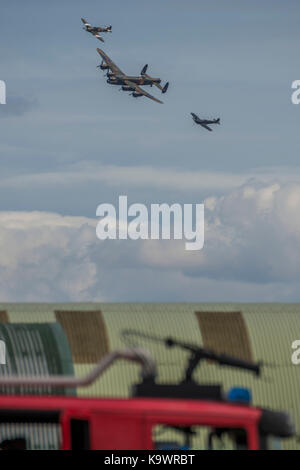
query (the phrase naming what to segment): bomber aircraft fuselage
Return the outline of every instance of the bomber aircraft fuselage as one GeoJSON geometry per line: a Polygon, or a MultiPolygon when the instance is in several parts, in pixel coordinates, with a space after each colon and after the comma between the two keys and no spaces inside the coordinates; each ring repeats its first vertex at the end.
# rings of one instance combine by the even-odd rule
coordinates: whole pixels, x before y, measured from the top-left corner
{"type": "MultiPolygon", "coordinates": [[[[138,85],[143,86],[141,85],[148,86],[152,86],[155,84],[159,84],[161,83],[161,79],[157,78],[153,78],[149,79],[141,76],[126,76],[126,79],[131,81],[138,85]]],[[[109,82],[109,83],[113,84],[122,85],[124,82],[124,77],[118,77],[111,73],[108,73],[107,75],[109,82]]]]}

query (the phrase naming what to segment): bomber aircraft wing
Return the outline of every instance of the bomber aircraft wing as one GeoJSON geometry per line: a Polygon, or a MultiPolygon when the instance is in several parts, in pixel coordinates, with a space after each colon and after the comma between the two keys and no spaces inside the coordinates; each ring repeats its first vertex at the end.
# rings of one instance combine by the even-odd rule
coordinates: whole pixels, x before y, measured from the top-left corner
{"type": "Polygon", "coordinates": [[[135,89],[135,91],[138,95],[142,95],[148,98],[161,104],[163,104],[163,102],[159,100],[141,88],[135,83],[129,80],[124,80],[125,84],[135,89]]]}
{"type": "Polygon", "coordinates": [[[98,48],[97,47],[97,51],[114,75],[119,76],[125,76],[125,75],[115,63],[107,56],[105,52],[98,48]]]}

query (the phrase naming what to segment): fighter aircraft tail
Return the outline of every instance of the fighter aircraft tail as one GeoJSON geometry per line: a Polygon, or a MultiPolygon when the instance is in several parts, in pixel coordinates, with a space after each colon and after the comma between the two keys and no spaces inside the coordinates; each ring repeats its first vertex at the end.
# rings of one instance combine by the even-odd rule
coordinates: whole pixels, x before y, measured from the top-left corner
{"type": "Polygon", "coordinates": [[[216,124],[220,124],[220,118],[218,118],[217,120],[216,118],[216,122],[215,120],[216,124]]]}
{"type": "Polygon", "coordinates": [[[111,25],[107,27],[107,32],[112,32],[112,25],[111,25]]]}

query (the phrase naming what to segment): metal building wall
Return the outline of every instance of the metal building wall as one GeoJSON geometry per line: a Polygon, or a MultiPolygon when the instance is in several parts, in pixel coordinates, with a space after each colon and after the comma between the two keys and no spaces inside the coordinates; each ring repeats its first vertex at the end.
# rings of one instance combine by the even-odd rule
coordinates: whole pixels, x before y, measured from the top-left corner
{"type": "MultiPolygon", "coordinates": [[[[4,340],[6,347],[6,364],[0,366],[0,375],[74,375],[74,370],[71,351],[63,327],[58,323],[9,323],[7,314],[2,316],[3,323],[0,322],[0,339],[4,340]]],[[[31,423],[0,423],[0,443],[8,439],[25,438],[28,449],[58,449],[60,444],[60,425],[51,423],[37,424],[31,423]]],[[[2,386],[0,393],[27,394],[42,394],[53,395],[57,394],[68,395],[76,395],[76,389],[62,389],[51,387],[41,389],[17,387],[8,389],[2,386]]]]}

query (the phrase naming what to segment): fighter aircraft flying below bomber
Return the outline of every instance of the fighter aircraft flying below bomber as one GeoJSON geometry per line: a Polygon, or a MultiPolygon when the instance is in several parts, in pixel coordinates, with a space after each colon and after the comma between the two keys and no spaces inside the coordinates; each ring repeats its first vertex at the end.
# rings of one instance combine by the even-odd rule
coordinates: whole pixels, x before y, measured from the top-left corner
{"type": "Polygon", "coordinates": [[[208,120],[200,119],[196,114],[192,112],[191,114],[193,119],[195,123],[200,125],[209,131],[213,131],[212,130],[208,125],[209,124],[220,124],[220,118],[212,120],[208,120]]]}
{"type": "Polygon", "coordinates": [[[128,91],[132,92],[132,96],[136,98],[139,97],[144,96],[152,100],[162,104],[163,102],[159,100],[141,88],[140,86],[155,86],[160,89],[163,94],[167,91],[169,85],[169,81],[162,87],[160,78],[154,78],[146,74],[147,69],[149,65],[145,65],[142,70],[140,76],[129,76],[123,73],[109,57],[101,49],[97,48],[97,52],[99,53],[102,58],[102,63],[98,67],[102,70],[107,70],[106,77],[107,75],[107,83],[114,85],[119,85],[123,91],[128,91]]]}
{"type": "Polygon", "coordinates": [[[81,18],[81,20],[85,26],[83,29],[88,32],[92,34],[101,41],[104,42],[104,40],[100,35],[99,33],[103,33],[112,32],[112,26],[100,27],[94,27],[89,24],[84,18],[81,18]]]}

